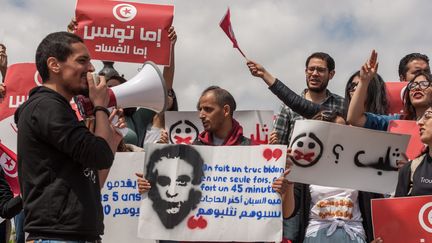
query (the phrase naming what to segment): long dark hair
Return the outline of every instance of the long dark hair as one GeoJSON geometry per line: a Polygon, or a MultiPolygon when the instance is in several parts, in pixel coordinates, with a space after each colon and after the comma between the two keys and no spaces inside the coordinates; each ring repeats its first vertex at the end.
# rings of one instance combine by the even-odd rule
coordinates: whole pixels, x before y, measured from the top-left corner
{"type": "MultiPolygon", "coordinates": [[[[417,119],[416,110],[411,101],[408,88],[406,88],[404,92],[403,98],[404,104],[404,111],[405,115],[404,115],[403,119],[408,120],[415,120],[417,119]]],[[[409,81],[409,83],[413,82],[417,77],[421,76],[425,76],[427,81],[432,82],[432,78],[431,73],[428,72],[423,70],[418,70],[412,80],[409,81]]]]}
{"type": "MultiPolygon", "coordinates": [[[[386,93],[385,85],[384,81],[380,75],[376,74],[373,79],[369,82],[367,93],[367,97],[365,103],[365,111],[370,112],[376,114],[388,114],[388,103],[386,93]]],[[[347,112],[351,99],[349,88],[355,77],[360,77],[360,71],[357,71],[350,77],[346,85],[345,90],[345,112],[347,112]]]]}

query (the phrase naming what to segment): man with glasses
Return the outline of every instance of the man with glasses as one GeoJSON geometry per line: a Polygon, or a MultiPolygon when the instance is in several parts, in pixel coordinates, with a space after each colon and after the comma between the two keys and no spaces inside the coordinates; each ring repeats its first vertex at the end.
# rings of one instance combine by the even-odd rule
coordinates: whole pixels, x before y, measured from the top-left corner
{"type": "MultiPolygon", "coordinates": [[[[343,114],[344,106],[344,98],[330,92],[327,88],[329,82],[335,74],[335,63],[332,57],[326,53],[320,52],[316,52],[309,56],[306,61],[305,70],[307,88],[301,93],[303,98],[321,106],[309,107],[303,102],[297,102],[296,94],[265,70],[263,66],[253,61],[248,60],[247,65],[252,75],[263,79],[269,87],[269,89],[285,102],[281,106],[280,111],[276,118],[274,126],[278,136],[278,143],[288,145],[293,131],[295,121],[307,118],[312,118],[320,109],[333,110],[339,113],[343,114]],[[292,109],[304,112],[304,115],[309,117],[303,117],[292,109]]],[[[296,242],[298,233],[299,215],[284,221],[284,238],[296,242]]]]}

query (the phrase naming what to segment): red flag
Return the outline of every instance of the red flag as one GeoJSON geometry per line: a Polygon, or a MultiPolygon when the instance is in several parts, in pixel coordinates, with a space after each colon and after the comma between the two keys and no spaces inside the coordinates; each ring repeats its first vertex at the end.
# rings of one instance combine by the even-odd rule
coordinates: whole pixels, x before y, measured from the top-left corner
{"type": "Polygon", "coordinates": [[[16,154],[9,149],[0,142],[0,164],[5,174],[5,179],[6,179],[14,194],[14,196],[16,196],[20,194],[20,190],[18,178],[17,158],[16,154]]]}
{"type": "Polygon", "coordinates": [[[238,49],[243,56],[244,57],[246,58],[244,53],[243,53],[238,45],[237,41],[235,37],[230,19],[230,9],[228,8],[226,13],[225,15],[222,19],[220,23],[220,26],[224,32],[225,32],[228,37],[233,43],[233,47],[238,49]]]}
{"type": "Polygon", "coordinates": [[[389,103],[389,108],[388,113],[391,114],[403,114],[404,110],[403,95],[408,82],[385,82],[385,86],[386,90],[388,105],[389,103]]]}

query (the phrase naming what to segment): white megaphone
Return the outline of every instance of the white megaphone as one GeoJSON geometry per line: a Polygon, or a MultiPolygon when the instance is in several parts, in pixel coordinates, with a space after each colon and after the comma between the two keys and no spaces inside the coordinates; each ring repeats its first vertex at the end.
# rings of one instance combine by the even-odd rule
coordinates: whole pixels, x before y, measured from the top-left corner
{"type": "MultiPolygon", "coordinates": [[[[108,107],[118,107],[122,108],[141,107],[149,109],[159,113],[166,109],[167,99],[167,92],[165,82],[161,73],[157,66],[152,61],[148,61],[143,64],[142,69],[135,77],[120,85],[108,89],[109,93],[109,102],[108,107]]],[[[80,95],[73,98],[82,117],[84,118],[93,115],[93,111],[94,107],[89,98],[80,95]]]]}

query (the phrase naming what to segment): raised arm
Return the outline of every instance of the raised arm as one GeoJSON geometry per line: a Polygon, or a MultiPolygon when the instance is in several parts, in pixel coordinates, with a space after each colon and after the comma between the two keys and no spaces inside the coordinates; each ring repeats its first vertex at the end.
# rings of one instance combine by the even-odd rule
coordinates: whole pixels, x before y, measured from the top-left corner
{"type": "Polygon", "coordinates": [[[367,97],[367,92],[369,84],[372,79],[377,72],[378,66],[377,58],[378,54],[375,50],[373,50],[369,59],[360,69],[360,80],[351,100],[347,114],[347,122],[354,126],[363,127],[366,122],[366,118],[365,111],[366,113],[365,105],[367,97]]]}
{"type": "Polygon", "coordinates": [[[289,88],[283,83],[279,80],[275,78],[261,65],[253,61],[249,60],[247,64],[251,73],[253,76],[262,78],[269,88],[281,101],[295,112],[306,118],[311,118],[315,115],[321,110],[321,106],[310,101],[305,99],[293,91],[289,88]]]}
{"type": "Polygon", "coordinates": [[[0,71],[2,76],[2,80],[4,83],[7,70],[8,59],[7,58],[6,49],[5,45],[4,45],[0,43],[0,71]]]}

